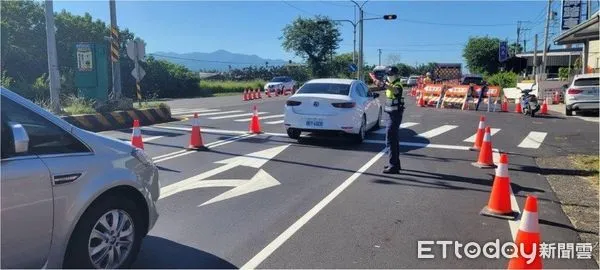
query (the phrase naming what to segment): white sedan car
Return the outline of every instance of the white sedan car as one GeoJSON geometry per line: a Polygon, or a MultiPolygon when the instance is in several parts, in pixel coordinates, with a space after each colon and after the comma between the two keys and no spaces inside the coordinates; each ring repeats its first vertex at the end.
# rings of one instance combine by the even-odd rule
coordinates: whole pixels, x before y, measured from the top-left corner
{"type": "Polygon", "coordinates": [[[379,123],[382,118],[382,107],[378,99],[379,94],[370,92],[367,87],[362,81],[347,79],[316,79],[307,82],[292,96],[286,101],[284,123],[288,136],[294,139],[299,139],[301,132],[343,134],[350,134],[354,136],[357,142],[362,142],[368,130],[379,127],[379,123]]]}

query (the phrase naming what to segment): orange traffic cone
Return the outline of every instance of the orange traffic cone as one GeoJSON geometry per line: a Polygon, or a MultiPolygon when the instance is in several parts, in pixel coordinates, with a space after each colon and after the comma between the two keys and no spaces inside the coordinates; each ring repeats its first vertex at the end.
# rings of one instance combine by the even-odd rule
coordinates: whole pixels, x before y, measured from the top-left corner
{"type": "Polygon", "coordinates": [[[249,132],[254,134],[258,134],[262,133],[258,116],[258,113],[256,105],[254,105],[253,111],[253,115],[250,122],[249,128],[249,132]]]}
{"type": "Polygon", "coordinates": [[[541,239],[539,228],[537,202],[537,198],[534,196],[528,195],[522,215],[518,232],[515,241],[517,248],[514,253],[515,257],[510,260],[508,265],[508,269],[542,269],[542,259],[539,252],[541,239]],[[523,254],[535,254],[534,259],[528,263],[528,259],[521,255],[523,254]]]}
{"type": "Polygon", "coordinates": [[[249,100],[248,93],[248,89],[245,89],[243,93],[243,101],[247,101],[249,100]]]}
{"type": "Polygon", "coordinates": [[[522,113],[521,102],[520,98],[516,100],[515,113],[522,113]]]}
{"type": "Polygon", "coordinates": [[[499,164],[495,172],[495,176],[488,204],[480,212],[481,215],[489,216],[513,220],[516,219],[518,213],[512,211],[510,196],[510,178],[508,172],[508,155],[504,153],[501,154],[499,164]]]}
{"type": "Polygon", "coordinates": [[[251,90],[253,93],[253,99],[258,99],[259,97],[258,98],[258,93],[257,89],[253,90],[251,88],[251,90]]]}
{"type": "Polygon", "coordinates": [[[489,126],[485,128],[485,133],[480,151],[479,153],[478,160],[476,163],[472,163],[472,165],[481,168],[494,168],[495,166],[493,162],[492,149],[491,134],[491,130],[489,126]]]}
{"type": "Polygon", "coordinates": [[[477,130],[474,145],[469,149],[472,150],[480,150],[482,145],[483,140],[485,133],[485,116],[480,116],[480,118],[479,125],[477,130]]]}
{"type": "Polygon", "coordinates": [[[418,106],[421,107],[425,107],[425,101],[423,95],[423,94],[419,97],[418,102],[418,106]]]}
{"type": "Polygon", "coordinates": [[[549,114],[548,113],[547,99],[545,99],[541,107],[541,109],[540,114],[545,115],[549,114]]]}
{"type": "Polygon", "coordinates": [[[133,129],[131,141],[131,145],[138,148],[143,149],[144,149],[143,141],[142,138],[141,131],[139,127],[139,120],[135,119],[133,123],[133,129]]]}
{"type": "Polygon", "coordinates": [[[192,131],[191,133],[189,146],[185,149],[192,150],[207,150],[209,149],[204,146],[200,130],[200,126],[199,122],[198,115],[197,113],[194,113],[194,117],[192,120],[192,131]]]}
{"type": "Polygon", "coordinates": [[[506,98],[504,98],[501,106],[501,112],[508,112],[508,102],[506,98]]]}

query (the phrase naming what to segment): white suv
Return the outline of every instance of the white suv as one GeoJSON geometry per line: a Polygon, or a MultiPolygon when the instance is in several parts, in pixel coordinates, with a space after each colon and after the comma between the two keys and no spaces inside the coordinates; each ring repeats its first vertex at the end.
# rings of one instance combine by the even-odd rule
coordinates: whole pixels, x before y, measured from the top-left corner
{"type": "Polygon", "coordinates": [[[599,96],[599,81],[600,73],[595,73],[593,74],[588,74],[576,75],[572,83],[566,91],[565,98],[566,109],[565,114],[570,117],[574,111],[598,111],[600,99],[599,96]]]}

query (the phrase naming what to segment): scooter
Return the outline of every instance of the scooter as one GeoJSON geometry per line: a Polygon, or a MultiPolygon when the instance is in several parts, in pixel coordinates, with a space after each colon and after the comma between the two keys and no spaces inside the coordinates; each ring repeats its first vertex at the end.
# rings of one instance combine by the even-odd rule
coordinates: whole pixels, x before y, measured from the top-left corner
{"type": "Polygon", "coordinates": [[[527,115],[531,115],[529,116],[534,117],[535,113],[540,110],[540,105],[538,100],[536,96],[529,93],[533,90],[529,89],[525,89],[527,90],[521,90],[522,95],[520,99],[521,99],[522,114],[527,115]]]}

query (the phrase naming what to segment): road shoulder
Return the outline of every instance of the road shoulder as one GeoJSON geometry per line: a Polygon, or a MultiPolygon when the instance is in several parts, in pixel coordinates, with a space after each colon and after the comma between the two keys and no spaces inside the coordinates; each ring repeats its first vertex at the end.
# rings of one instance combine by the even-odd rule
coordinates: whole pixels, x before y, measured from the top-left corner
{"type": "Polygon", "coordinates": [[[592,253],[597,263],[600,265],[598,243],[599,245],[599,215],[598,211],[599,205],[598,186],[593,184],[589,178],[591,173],[585,170],[575,169],[576,167],[572,160],[565,156],[557,157],[538,158],[536,161],[540,169],[540,173],[545,176],[556,195],[558,199],[562,209],[574,226],[573,230],[577,232],[580,238],[582,243],[592,243],[593,249],[592,253]]]}

